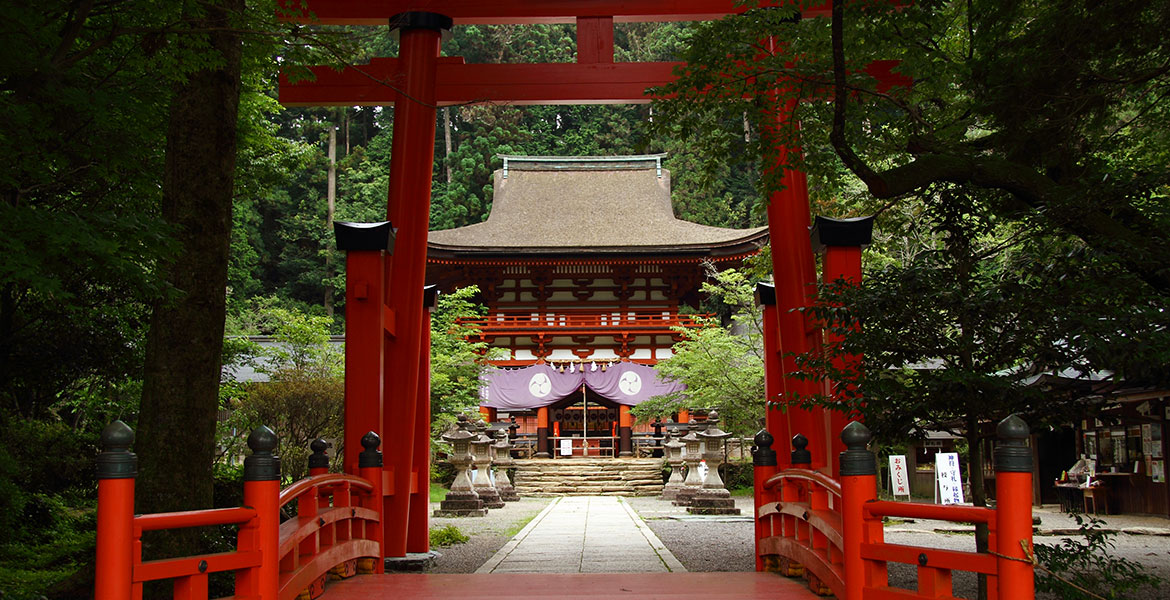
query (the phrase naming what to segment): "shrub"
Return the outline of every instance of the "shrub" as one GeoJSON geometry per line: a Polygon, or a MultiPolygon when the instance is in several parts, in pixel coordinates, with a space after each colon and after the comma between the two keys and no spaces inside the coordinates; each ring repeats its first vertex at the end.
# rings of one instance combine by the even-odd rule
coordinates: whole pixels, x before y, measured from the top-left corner
{"type": "Polygon", "coordinates": [[[429,533],[430,540],[430,544],[435,547],[443,547],[450,546],[467,542],[471,538],[467,535],[462,533],[458,528],[453,525],[448,525],[441,528],[431,529],[429,533]]]}
{"type": "Polygon", "coordinates": [[[1065,538],[1057,545],[1035,544],[1034,548],[1039,567],[1036,571],[1036,592],[1051,592],[1062,599],[1073,600],[1100,598],[1111,600],[1134,597],[1132,592],[1145,586],[1157,586],[1160,580],[1148,572],[1139,564],[1110,554],[1114,544],[1111,539],[1117,533],[1101,529],[1105,522],[1098,519],[1074,513],[1073,517],[1078,523],[1079,535],[1084,540],[1065,538]]]}

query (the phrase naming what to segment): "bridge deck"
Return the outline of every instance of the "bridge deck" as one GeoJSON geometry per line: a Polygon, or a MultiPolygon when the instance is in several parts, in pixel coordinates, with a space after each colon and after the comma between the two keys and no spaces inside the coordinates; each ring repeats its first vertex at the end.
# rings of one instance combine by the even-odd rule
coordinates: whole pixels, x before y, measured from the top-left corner
{"type": "Polygon", "coordinates": [[[732,573],[666,573],[464,574],[396,574],[359,576],[330,584],[322,600],[364,600],[408,598],[412,600],[462,598],[508,598],[525,599],[546,598],[569,599],[602,598],[694,598],[730,600],[809,600],[816,598],[803,584],[803,580],[790,580],[775,573],[736,572],[732,573]]]}

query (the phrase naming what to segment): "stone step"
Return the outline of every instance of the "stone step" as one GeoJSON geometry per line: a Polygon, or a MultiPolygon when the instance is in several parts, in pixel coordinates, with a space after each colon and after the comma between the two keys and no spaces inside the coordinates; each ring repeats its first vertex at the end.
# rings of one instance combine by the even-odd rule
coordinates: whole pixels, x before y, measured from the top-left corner
{"type": "Polygon", "coordinates": [[[515,461],[514,485],[518,493],[529,496],[550,495],[622,495],[639,496],[660,494],[664,485],[662,475],[663,459],[572,458],[568,459],[535,459],[515,461]]]}

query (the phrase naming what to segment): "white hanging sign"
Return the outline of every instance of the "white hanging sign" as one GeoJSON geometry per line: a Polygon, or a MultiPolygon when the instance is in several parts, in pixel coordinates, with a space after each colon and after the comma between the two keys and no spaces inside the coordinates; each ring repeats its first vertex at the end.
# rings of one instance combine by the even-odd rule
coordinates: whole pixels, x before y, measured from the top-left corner
{"type": "Polygon", "coordinates": [[[560,439],[560,454],[563,456],[571,456],[573,451],[572,448],[572,439],[560,439]]]}
{"type": "Polygon", "coordinates": [[[910,497],[909,480],[906,459],[905,455],[890,455],[889,460],[890,483],[892,493],[895,497],[900,496],[910,497]]]}
{"type": "Polygon", "coordinates": [[[936,453],[936,477],[941,504],[960,504],[964,503],[961,475],[957,453],[940,453],[936,453]]]}

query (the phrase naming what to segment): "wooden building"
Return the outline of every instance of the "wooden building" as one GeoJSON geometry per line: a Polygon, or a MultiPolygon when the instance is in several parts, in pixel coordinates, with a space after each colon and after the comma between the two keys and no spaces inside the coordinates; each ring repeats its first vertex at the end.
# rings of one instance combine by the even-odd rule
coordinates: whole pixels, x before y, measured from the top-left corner
{"type": "MultiPolygon", "coordinates": [[[[477,284],[489,315],[476,322],[486,342],[508,351],[500,367],[517,368],[540,364],[552,365],[554,373],[616,368],[624,362],[651,366],[671,356],[671,346],[679,339],[674,327],[695,325],[694,319],[679,309],[698,306],[706,261],[721,269],[737,266],[767,241],[767,228],[733,229],[706,226],[678,219],[672,210],[669,171],[662,168],[663,155],[603,157],[544,157],[502,156],[503,167],[495,172],[492,210],[484,223],[429,233],[427,281],[443,290],[477,284]]],[[[628,454],[632,449],[625,444],[631,426],[626,398],[605,396],[585,384],[579,395],[529,410],[513,410],[491,417],[516,416],[522,433],[541,436],[536,448],[541,455],[562,450],[557,437],[570,438],[569,454],[595,452],[628,454]]],[[[489,400],[484,413],[496,413],[489,400]]]]}

